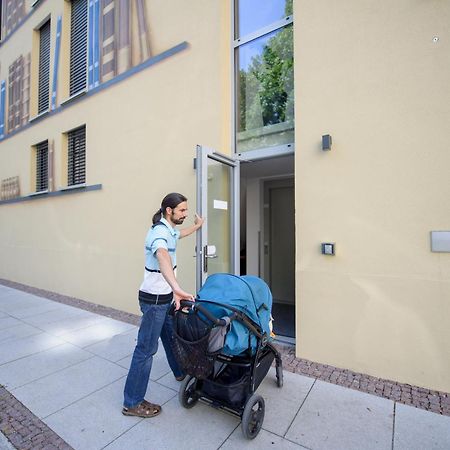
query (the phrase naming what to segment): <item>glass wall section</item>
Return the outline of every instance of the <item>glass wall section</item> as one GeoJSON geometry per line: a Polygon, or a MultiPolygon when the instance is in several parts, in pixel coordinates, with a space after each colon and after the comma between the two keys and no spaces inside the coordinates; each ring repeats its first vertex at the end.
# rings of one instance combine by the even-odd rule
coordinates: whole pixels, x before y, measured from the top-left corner
{"type": "Polygon", "coordinates": [[[235,39],[248,35],[287,17],[292,15],[292,0],[237,0],[235,3],[235,39]]]}
{"type": "Polygon", "coordinates": [[[259,1],[253,0],[235,0],[235,34],[238,38],[234,40],[235,56],[235,95],[236,153],[252,150],[283,146],[294,143],[294,105],[293,50],[292,0],[259,1]]]}

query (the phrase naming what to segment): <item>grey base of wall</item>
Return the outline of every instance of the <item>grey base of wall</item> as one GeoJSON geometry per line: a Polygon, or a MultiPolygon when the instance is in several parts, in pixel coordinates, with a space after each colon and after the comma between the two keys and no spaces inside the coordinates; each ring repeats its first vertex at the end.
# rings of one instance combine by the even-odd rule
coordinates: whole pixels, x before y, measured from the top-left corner
{"type": "MultiPolygon", "coordinates": [[[[389,399],[401,403],[444,415],[450,416],[450,394],[406,384],[401,384],[394,381],[377,378],[372,376],[330,366],[295,357],[295,346],[284,346],[276,344],[282,355],[283,366],[285,370],[389,399]]],[[[4,387],[0,386],[0,430],[17,449],[71,449],[71,447],[58,436],[7,391],[4,387]]],[[[0,284],[52,300],[139,326],[140,316],[100,305],[83,300],[32,287],[0,278],[0,284]]]]}

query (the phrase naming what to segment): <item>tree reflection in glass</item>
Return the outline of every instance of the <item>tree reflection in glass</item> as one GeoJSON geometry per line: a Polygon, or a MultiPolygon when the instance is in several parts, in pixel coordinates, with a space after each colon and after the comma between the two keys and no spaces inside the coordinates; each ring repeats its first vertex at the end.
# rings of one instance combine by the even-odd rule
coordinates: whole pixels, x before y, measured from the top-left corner
{"type": "Polygon", "coordinates": [[[238,69],[237,86],[237,152],[282,145],[294,142],[294,92],[293,69],[293,29],[290,25],[261,37],[237,48],[237,65],[238,69]]]}

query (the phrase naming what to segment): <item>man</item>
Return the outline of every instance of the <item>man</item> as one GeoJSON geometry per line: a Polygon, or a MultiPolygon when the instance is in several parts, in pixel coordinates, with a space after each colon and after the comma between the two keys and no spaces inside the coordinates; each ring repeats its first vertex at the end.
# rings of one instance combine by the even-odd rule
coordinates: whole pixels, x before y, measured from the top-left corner
{"type": "Polygon", "coordinates": [[[145,258],[146,262],[144,278],[139,291],[139,298],[140,308],[143,313],[137,341],[126,382],[124,392],[123,414],[147,418],[157,416],[161,411],[161,406],[151,403],[144,399],[151,371],[153,356],[157,352],[159,336],[163,344],[169,365],[175,377],[180,382],[185,376],[180,369],[174,356],[171,345],[173,334],[172,317],[167,314],[173,301],[177,310],[180,306],[181,299],[194,300],[194,296],[181,288],[176,279],[176,248],[177,240],[193,233],[203,225],[204,219],[195,214],[194,225],[179,231],[175,229],[176,225],[181,225],[187,217],[187,198],[178,193],[172,193],[165,196],[161,203],[161,207],[153,217],[153,225],[147,235],[145,243],[145,258]]]}

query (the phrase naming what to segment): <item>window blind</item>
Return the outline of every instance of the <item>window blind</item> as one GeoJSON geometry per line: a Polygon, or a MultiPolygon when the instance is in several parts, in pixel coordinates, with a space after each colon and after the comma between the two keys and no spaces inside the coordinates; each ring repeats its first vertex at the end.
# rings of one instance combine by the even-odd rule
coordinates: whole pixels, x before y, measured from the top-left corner
{"type": "Polygon", "coordinates": [[[36,192],[48,190],[48,141],[44,141],[36,145],[36,192]]]}
{"type": "Polygon", "coordinates": [[[88,15],[88,5],[87,0],[72,0],[71,5],[71,30],[70,53],[70,97],[86,88],[87,68],[87,31],[88,23],[87,19],[88,15]]]}
{"type": "Polygon", "coordinates": [[[39,65],[39,72],[38,95],[38,114],[48,110],[49,108],[49,90],[50,58],[50,21],[47,21],[40,29],[39,65]]]}
{"type": "Polygon", "coordinates": [[[85,156],[86,152],[86,128],[83,126],[68,133],[68,185],[70,186],[78,184],[85,183],[86,177],[85,178],[86,168],[85,166],[86,160],[85,156]]]}

